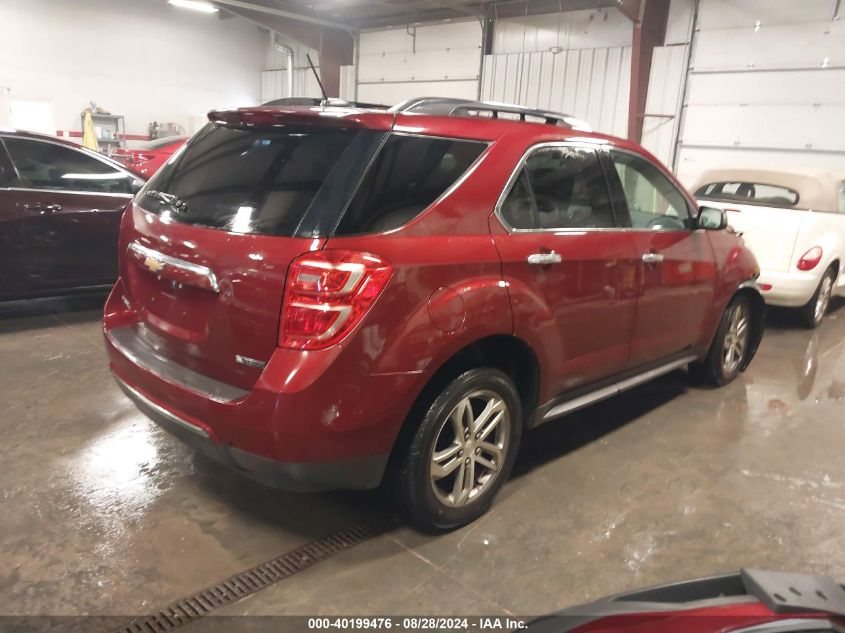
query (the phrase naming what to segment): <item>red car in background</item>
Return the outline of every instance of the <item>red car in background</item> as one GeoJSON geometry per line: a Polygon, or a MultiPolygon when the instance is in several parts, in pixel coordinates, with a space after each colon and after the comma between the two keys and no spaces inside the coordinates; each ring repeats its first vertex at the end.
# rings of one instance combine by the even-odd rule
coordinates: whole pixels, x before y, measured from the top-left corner
{"type": "Polygon", "coordinates": [[[180,148],[185,144],[189,137],[185,136],[171,136],[140,143],[135,148],[119,148],[111,157],[145,178],[149,178],[180,148]]]}
{"type": "Polygon", "coordinates": [[[744,569],[739,573],[670,584],[613,596],[588,604],[569,608],[533,621],[520,629],[531,633],[841,633],[845,628],[845,588],[829,577],[751,569],[744,569]]]}
{"type": "Polygon", "coordinates": [[[118,274],[117,247],[121,216],[125,208],[145,180],[113,160],[70,141],[31,132],[0,129],[0,301],[27,299],[91,291],[111,286],[118,274]]]}
{"type": "Polygon", "coordinates": [[[210,113],[211,122],[150,180],[124,214],[119,245],[121,275],[105,307],[104,328],[113,374],[142,411],[213,457],[265,483],[294,490],[377,487],[385,476],[394,479],[408,512],[421,527],[452,528],[473,520],[488,508],[513,467],[522,431],[685,366],[716,386],[732,381],[750,364],[763,332],[764,302],[755,282],[759,267],[719,210],[703,209],[652,156],[631,142],[593,133],[572,117],[498,104],[430,99],[383,111],[342,108],[254,108],[210,113]]]}

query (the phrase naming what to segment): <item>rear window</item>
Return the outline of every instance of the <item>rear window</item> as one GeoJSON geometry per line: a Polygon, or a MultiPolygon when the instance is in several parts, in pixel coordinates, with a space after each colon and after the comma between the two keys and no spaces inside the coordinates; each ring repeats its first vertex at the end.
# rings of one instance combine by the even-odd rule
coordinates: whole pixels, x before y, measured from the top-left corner
{"type": "Polygon", "coordinates": [[[288,126],[277,129],[255,130],[232,128],[210,124],[194,138],[176,163],[166,164],[148,183],[136,199],[136,204],[153,213],[167,213],[178,222],[238,232],[291,236],[339,162],[352,144],[356,136],[373,132],[336,128],[308,126],[288,126]]]}
{"type": "Polygon", "coordinates": [[[701,187],[696,193],[696,197],[749,204],[755,204],[791,207],[797,205],[799,200],[799,194],[795,191],[785,187],[760,183],[744,182],[715,182],[701,187]]]}
{"type": "Polygon", "coordinates": [[[481,142],[420,136],[391,135],[372,165],[338,226],[336,235],[348,235],[386,231],[400,227],[416,217],[433,203],[461,178],[487,147],[486,143],[481,142]]]}

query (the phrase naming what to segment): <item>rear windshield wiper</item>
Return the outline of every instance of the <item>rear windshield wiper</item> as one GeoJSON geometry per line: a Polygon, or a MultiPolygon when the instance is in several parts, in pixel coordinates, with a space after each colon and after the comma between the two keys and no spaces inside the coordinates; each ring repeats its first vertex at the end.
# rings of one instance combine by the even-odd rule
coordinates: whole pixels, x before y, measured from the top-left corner
{"type": "Polygon", "coordinates": [[[185,213],[188,209],[188,205],[183,200],[172,194],[154,190],[149,190],[145,192],[146,196],[151,197],[165,204],[178,213],[185,213]]]}

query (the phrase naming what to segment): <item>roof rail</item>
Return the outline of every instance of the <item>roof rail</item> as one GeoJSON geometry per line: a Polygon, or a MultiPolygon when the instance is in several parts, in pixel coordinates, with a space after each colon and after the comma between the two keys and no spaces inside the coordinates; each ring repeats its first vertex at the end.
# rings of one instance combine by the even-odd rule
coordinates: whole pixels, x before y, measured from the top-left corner
{"type": "Polygon", "coordinates": [[[389,112],[398,113],[413,113],[446,116],[485,116],[481,113],[489,113],[489,118],[498,119],[501,114],[517,115],[522,122],[538,119],[545,124],[554,125],[559,125],[591,133],[592,129],[588,123],[576,117],[567,114],[540,110],[518,105],[450,98],[424,97],[405,101],[391,108],[389,112]]]}

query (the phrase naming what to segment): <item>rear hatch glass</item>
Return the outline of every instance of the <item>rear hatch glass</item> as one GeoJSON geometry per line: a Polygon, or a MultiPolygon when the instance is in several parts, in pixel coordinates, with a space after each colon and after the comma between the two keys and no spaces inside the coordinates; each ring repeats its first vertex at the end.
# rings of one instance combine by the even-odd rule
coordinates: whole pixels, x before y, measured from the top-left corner
{"type": "Polygon", "coordinates": [[[148,342],[158,354],[211,377],[249,390],[260,374],[260,363],[268,361],[277,343],[285,276],[291,260],[324,244],[325,225],[333,225],[385,135],[381,132],[351,127],[308,125],[245,129],[210,124],[152,178],[134,201],[131,230],[125,235],[130,253],[124,258],[122,274],[139,317],[138,335],[148,342]]]}
{"type": "Polygon", "coordinates": [[[156,213],[167,213],[174,221],[246,234],[293,235],[323,185],[343,155],[357,137],[378,134],[368,131],[310,126],[289,126],[279,129],[255,130],[209,125],[192,140],[184,153],[156,174],[136,201],[143,209],[156,213]]]}

